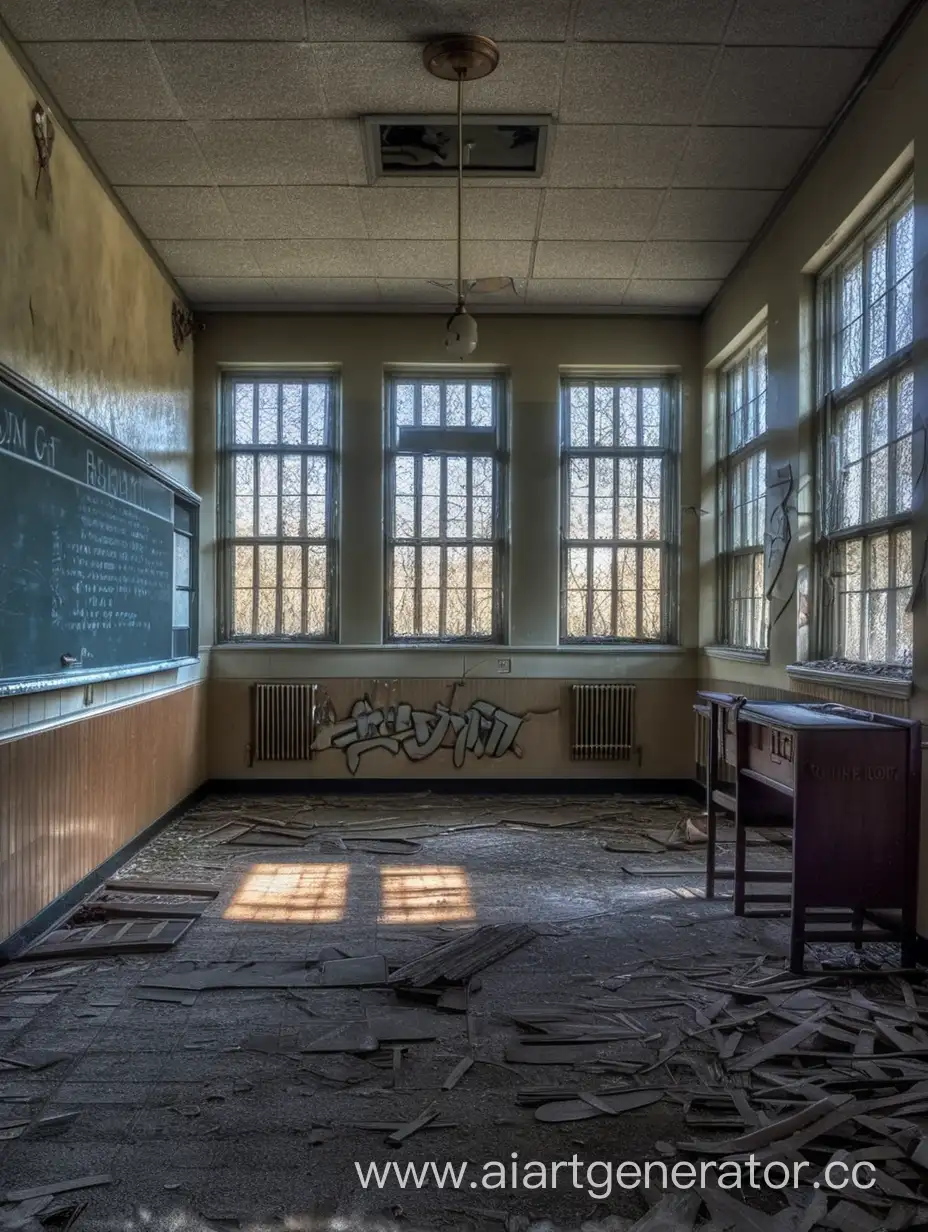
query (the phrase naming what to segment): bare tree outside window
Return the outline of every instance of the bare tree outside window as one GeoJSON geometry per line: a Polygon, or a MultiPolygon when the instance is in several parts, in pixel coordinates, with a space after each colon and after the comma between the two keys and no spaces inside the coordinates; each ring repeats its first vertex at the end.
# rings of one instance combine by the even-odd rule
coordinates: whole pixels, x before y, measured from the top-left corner
{"type": "Polygon", "coordinates": [[[562,380],[561,517],[561,642],[660,642],[672,640],[675,581],[677,451],[676,447],[676,383],[664,377],[578,379],[571,377],[562,380]]]}
{"type": "Polygon", "coordinates": [[[393,373],[388,380],[388,450],[386,496],[386,562],[387,592],[386,635],[389,640],[432,641],[503,641],[503,622],[501,576],[504,493],[503,381],[497,375],[424,375],[393,373]]]}
{"type": "Polygon", "coordinates": [[[767,341],[765,332],[746,345],[721,371],[719,393],[719,570],[721,595],[719,636],[722,644],[757,651],[766,651],[768,635],[768,606],[765,594],[764,552],[766,521],[766,437],[767,341]]]}
{"type": "Polygon", "coordinates": [[[334,640],[336,635],[333,598],[336,549],[335,504],[335,436],[336,380],[332,374],[228,375],[224,382],[222,408],[221,498],[223,511],[223,639],[334,640]]]}
{"type": "Polygon", "coordinates": [[[861,663],[912,665],[912,509],[915,472],[913,336],[914,208],[911,180],[891,196],[819,278],[817,288],[819,335],[819,384],[822,397],[818,537],[818,562],[825,618],[821,634],[823,652],[861,663]]]}

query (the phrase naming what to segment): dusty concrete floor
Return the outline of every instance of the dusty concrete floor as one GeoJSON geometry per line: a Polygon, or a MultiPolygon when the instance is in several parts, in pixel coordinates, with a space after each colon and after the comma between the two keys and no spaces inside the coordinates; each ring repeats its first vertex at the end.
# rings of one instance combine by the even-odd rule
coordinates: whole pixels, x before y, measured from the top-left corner
{"type": "MultiPolygon", "coordinates": [[[[223,891],[173,950],[161,954],[93,960],[59,979],[72,986],[45,995],[0,988],[0,1051],[49,1048],[67,1053],[67,1061],[39,1071],[0,1068],[0,1123],[28,1114],[81,1113],[62,1135],[46,1140],[27,1135],[0,1142],[0,1190],[7,1191],[89,1174],[110,1173],[113,1183],[88,1190],[78,1229],[176,1228],[267,1225],[308,1215],[408,1218],[412,1227],[500,1228],[496,1213],[551,1219],[563,1227],[613,1215],[638,1217],[647,1207],[637,1193],[615,1194],[604,1203],[566,1186],[551,1193],[360,1189],[354,1161],[473,1161],[521,1159],[642,1159],[654,1155],[654,1143],[682,1135],[681,1104],[668,1099],[641,1111],[562,1125],[540,1125],[513,1097],[519,1087],[614,1083],[617,1076],[591,1077],[561,1066],[475,1064],[451,1092],[440,1084],[468,1048],[466,1018],[459,1014],[434,1014],[437,1039],[410,1045],[397,1075],[361,1056],[267,1055],[241,1047],[248,1035],[308,1027],[315,1016],[351,1018],[395,1001],[388,989],[205,991],[189,1006],[138,1000],[136,990],[143,977],[203,962],[312,959],[328,944],[354,955],[381,953],[393,964],[411,958],[467,923],[532,922],[541,935],[483,972],[473,1003],[479,1061],[502,1062],[505,1043],[520,1032],[504,1015],[516,1004],[590,1006],[617,986],[612,978],[650,961],[694,970],[722,962],[736,973],[750,969],[760,955],[785,955],[785,932],[781,923],[735,921],[726,903],[700,901],[702,877],[663,879],[623,875],[621,865],[640,858],[604,851],[603,838],[617,833],[594,819],[610,807],[629,808],[620,796],[563,805],[584,827],[546,831],[499,826],[430,837],[409,857],[341,850],[336,842],[310,842],[304,848],[263,850],[221,846],[182,819],[152,842],[121,872],[214,881],[223,891]],[[349,1127],[349,1122],[410,1120],[435,1099],[453,1128],[424,1130],[396,1149],[385,1144],[385,1133],[349,1127]],[[304,864],[329,866],[343,891],[295,898],[286,872],[304,864]],[[413,870],[441,869],[439,889],[391,907],[381,890],[413,870]],[[272,878],[265,897],[240,897],[257,864],[272,878]]],[[[390,797],[379,804],[381,813],[415,809],[415,821],[462,822],[528,815],[544,802],[390,797]]],[[[697,806],[681,800],[678,811],[634,806],[623,830],[667,827],[697,806]]],[[[635,1019],[665,1040],[679,1022],[694,1025],[691,1012],[679,1008],[636,1011],[635,1019]]],[[[652,1058],[656,1045],[624,1040],[602,1046],[602,1056],[628,1060],[652,1058]]],[[[675,976],[659,968],[654,980],[628,984],[626,994],[642,1003],[675,976]]],[[[30,963],[0,970],[0,983],[30,963]]]]}

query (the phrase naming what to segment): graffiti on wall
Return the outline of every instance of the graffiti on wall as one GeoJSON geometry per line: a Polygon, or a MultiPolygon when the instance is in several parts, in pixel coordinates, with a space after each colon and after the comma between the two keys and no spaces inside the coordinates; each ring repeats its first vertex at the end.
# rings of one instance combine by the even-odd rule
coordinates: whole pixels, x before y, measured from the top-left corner
{"type": "Polygon", "coordinates": [[[451,748],[454,768],[461,768],[467,756],[498,759],[509,753],[521,758],[521,749],[514,743],[525,718],[487,701],[475,700],[463,711],[438,703],[430,710],[418,709],[407,703],[375,707],[367,697],[352,704],[350,717],[333,723],[327,734],[327,747],[344,750],[349,773],[356,774],[364,754],[375,749],[384,749],[395,755],[402,752],[411,761],[425,760],[444,748],[451,748]]]}

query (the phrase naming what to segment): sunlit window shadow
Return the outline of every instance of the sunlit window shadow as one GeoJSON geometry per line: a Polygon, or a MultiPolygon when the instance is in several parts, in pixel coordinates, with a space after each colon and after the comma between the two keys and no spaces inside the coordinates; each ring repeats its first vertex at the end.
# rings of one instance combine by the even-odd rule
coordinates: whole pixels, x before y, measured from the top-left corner
{"type": "Polygon", "coordinates": [[[251,867],[224,914],[225,919],[242,921],[284,923],[332,923],[343,919],[346,908],[350,867],[347,863],[327,863],[323,864],[256,864],[251,867]]]}
{"type": "Polygon", "coordinates": [[[422,866],[418,867],[381,867],[381,909],[380,924],[427,923],[473,920],[476,916],[471,897],[469,878],[465,869],[458,866],[422,866]]]}

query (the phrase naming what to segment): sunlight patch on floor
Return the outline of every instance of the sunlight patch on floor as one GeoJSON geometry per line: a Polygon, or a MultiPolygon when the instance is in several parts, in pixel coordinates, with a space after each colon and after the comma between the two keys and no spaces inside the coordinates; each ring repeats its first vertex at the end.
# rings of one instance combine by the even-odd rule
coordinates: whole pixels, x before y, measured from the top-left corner
{"type": "Polygon", "coordinates": [[[256,864],[251,867],[224,914],[226,920],[284,923],[334,923],[344,918],[347,903],[350,866],[346,863],[292,864],[256,864]]]}
{"type": "Polygon", "coordinates": [[[439,866],[395,867],[381,867],[381,905],[380,924],[429,923],[474,920],[476,916],[471,897],[470,882],[466,870],[459,866],[439,866]]]}

